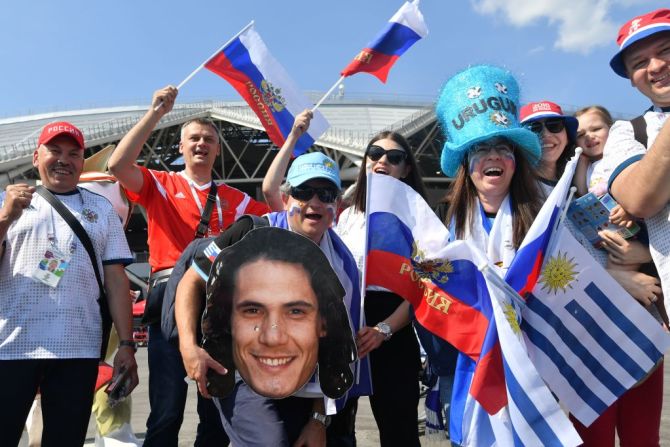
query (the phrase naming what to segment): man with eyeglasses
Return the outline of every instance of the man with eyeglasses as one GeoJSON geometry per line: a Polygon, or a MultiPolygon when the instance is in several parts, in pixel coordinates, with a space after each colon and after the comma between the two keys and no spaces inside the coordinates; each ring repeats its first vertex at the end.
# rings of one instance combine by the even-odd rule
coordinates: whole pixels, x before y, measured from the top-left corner
{"type": "MultiPolygon", "coordinates": [[[[266,215],[269,225],[298,233],[308,238],[318,245],[330,261],[346,292],[345,301],[348,310],[360,311],[360,297],[358,271],[351,253],[331,228],[340,196],[341,185],[338,167],[334,160],[318,152],[301,155],[294,160],[283,185],[279,186],[296,142],[309,126],[311,112],[305,111],[296,118],[292,131],[270,167],[263,187],[279,193],[266,198],[273,208],[283,210],[266,215]]],[[[342,405],[324,397],[318,384],[312,380],[294,396],[279,400],[259,396],[237,377],[232,394],[217,401],[225,428],[233,445],[325,445],[330,416],[342,405]]],[[[240,240],[257,225],[250,219],[240,219],[195,256],[192,266],[187,270],[177,288],[175,303],[175,316],[180,336],[180,348],[188,376],[195,380],[201,393],[209,398],[207,371],[225,371],[222,365],[212,359],[199,345],[199,324],[205,301],[205,286],[213,260],[222,249],[240,240]]],[[[336,423],[328,431],[328,440],[345,430],[336,423]]],[[[354,321],[351,326],[357,329],[359,321],[354,321]]]]}

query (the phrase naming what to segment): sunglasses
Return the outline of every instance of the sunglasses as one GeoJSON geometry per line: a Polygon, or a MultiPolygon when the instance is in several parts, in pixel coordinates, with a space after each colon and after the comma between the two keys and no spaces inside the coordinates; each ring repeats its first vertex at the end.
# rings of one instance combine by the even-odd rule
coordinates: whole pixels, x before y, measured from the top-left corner
{"type": "Polygon", "coordinates": [[[550,118],[543,121],[534,121],[522,124],[524,127],[539,135],[541,135],[544,127],[550,132],[553,133],[558,133],[565,129],[565,121],[561,118],[550,118]]]}
{"type": "Polygon", "coordinates": [[[403,150],[393,149],[388,151],[383,148],[379,146],[373,145],[368,148],[366,152],[367,157],[372,161],[376,162],[380,160],[385,154],[388,161],[392,165],[398,165],[407,158],[407,153],[403,150]]]}
{"type": "Polygon", "coordinates": [[[336,188],[328,187],[321,187],[300,186],[296,187],[291,187],[290,192],[291,196],[300,201],[305,202],[309,201],[316,194],[321,202],[326,203],[333,203],[338,199],[339,192],[336,188]]]}

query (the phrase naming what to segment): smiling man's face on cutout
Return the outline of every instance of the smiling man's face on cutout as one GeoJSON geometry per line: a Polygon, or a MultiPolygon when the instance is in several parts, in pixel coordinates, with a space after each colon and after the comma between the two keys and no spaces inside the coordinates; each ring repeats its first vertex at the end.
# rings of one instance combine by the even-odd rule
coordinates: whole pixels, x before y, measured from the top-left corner
{"type": "Polygon", "coordinates": [[[233,296],[231,323],[232,329],[234,363],[244,381],[258,394],[272,398],[282,398],[293,394],[305,384],[315,370],[318,359],[319,338],[325,336],[324,324],[319,313],[318,301],[305,269],[298,264],[260,259],[242,266],[235,275],[235,290],[233,296]]]}

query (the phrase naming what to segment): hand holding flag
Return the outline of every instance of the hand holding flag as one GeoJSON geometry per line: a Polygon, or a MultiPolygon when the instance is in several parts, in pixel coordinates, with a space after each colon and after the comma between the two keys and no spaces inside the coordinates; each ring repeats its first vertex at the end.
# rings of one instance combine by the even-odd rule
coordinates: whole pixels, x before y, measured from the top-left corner
{"type": "MultiPolygon", "coordinates": [[[[205,68],[228,81],[245,100],[258,117],[270,140],[279,147],[283,146],[292,130],[296,116],[312,104],[299,90],[286,71],[272,55],[259,35],[255,30],[252,21],[181,82],[177,87],[178,90],[201,69],[205,68]]],[[[315,112],[312,119],[309,132],[301,133],[295,146],[293,155],[298,156],[305,152],[328,128],[329,124],[319,112],[315,112]]],[[[156,111],[163,105],[162,101],[155,107],[156,111]]]]}

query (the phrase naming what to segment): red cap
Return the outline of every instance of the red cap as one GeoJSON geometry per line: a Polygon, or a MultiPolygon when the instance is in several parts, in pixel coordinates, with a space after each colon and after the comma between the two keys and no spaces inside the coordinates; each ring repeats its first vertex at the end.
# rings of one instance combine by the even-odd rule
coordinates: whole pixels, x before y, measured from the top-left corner
{"type": "Polygon", "coordinates": [[[59,135],[66,135],[75,140],[79,147],[83,149],[85,148],[83,133],[75,126],[67,122],[56,122],[45,125],[38,139],[38,146],[46,144],[59,135]]]}
{"type": "Polygon", "coordinates": [[[578,120],[574,117],[568,115],[564,115],[561,108],[558,104],[546,100],[538,102],[531,102],[521,107],[520,112],[520,124],[548,118],[552,118],[556,117],[564,120],[569,135],[573,140],[576,138],[576,134],[578,127],[578,120]]]}
{"type": "Polygon", "coordinates": [[[635,17],[621,27],[616,40],[619,50],[611,60],[610,63],[611,68],[619,75],[625,78],[628,78],[622,56],[625,49],[634,43],[662,31],[670,31],[670,9],[659,9],[648,13],[635,17]]]}
{"type": "Polygon", "coordinates": [[[532,102],[521,107],[520,112],[520,123],[551,117],[559,117],[564,118],[562,110],[558,104],[544,100],[546,101],[532,102]]]}

